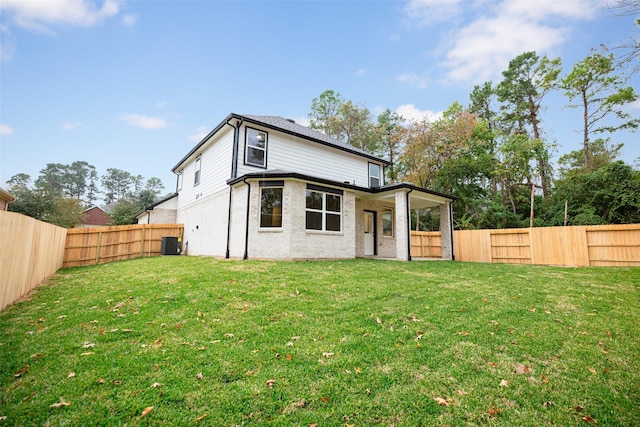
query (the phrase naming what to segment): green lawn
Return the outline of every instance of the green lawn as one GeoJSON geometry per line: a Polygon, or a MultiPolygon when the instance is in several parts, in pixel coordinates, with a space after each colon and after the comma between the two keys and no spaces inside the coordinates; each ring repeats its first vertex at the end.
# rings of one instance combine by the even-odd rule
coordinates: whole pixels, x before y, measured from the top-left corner
{"type": "Polygon", "coordinates": [[[308,262],[225,261],[196,257],[160,257],[61,270],[47,285],[39,288],[27,299],[0,312],[0,425],[234,425],[367,426],[491,425],[544,426],[570,425],[633,426],[640,421],[640,268],[564,268],[441,262],[402,262],[371,260],[308,262]]]}

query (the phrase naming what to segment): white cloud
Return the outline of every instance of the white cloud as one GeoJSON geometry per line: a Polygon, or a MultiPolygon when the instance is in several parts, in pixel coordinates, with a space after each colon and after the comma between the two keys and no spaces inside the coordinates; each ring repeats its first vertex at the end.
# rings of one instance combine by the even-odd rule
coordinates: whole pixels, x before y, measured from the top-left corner
{"type": "Polygon", "coordinates": [[[0,135],[10,135],[14,133],[14,129],[11,127],[5,124],[0,124],[0,135]]]}
{"type": "Polygon", "coordinates": [[[411,21],[416,22],[421,26],[440,21],[446,21],[458,15],[461,9],[460,4],[461,4],[460,0],[410,0],[403,9],[404,12],[411,21]]]}
{"type": "Polygon", "coordinates": [[[639,110],[640,110],[640,99],[637,100],[631,103],[627,104],[630,109],[639,110]]]}
{"type": "Polygon", "coordinates": [[[588,20],[594,18],[605,3],[601,0],[540,0],[536,1],[526,0],[505,0],[488,9],[488,13],[453,33],[454,38],[446,55],[446,59],[443,63],[449,70],[447,76],[448,80],[478,83],[495,78],[508,66],[509,61],[525,51],[547,52],[565,42],[571,33],[573,22],[577,20],[588,20]]]}
{"type": "Polygon", "coordinates": [[[367,74],[368,74],[369,71],[365,68],[361,68],[357,70],[356,73],[357,76],[363,76],[367,74]]]}
{"type": "Polygon", "coordinates": [[[296,123],[303,126],[308,127],[310,124],[310,120],[308,116],[301,116],[297,117],[289,117],[296,123]]]}
{"type": "Polygon", "coordinates": [[[158,101],[153,105],[157,108],[162,108],[167,106],[168,104],[168,102],[164,100],[160,100],[162,101],[158,101]]]}
{"type": "Polygon", "coordinates": [[[449,70],[447,78],[454,81],[469,81],[475,83],[480,83],[494,78],[507,68],[509,61],[525,51],[547,51],[557,45],[562,44],[569,32],[569,28],[555,28],[526,21],[515,17],[500,16],[493,18],[483,18],[473,23],[460,31],[451,49],[447,52],[444,64],[449,70]]]}
{"type": "Polygon", "coordinates": [[[154,130],[166,127],[166,121],[160,118],[141,115],[137,114],[129,113],[121,116],[120,119],[133,126],[141,127],[147,129],[154,130]]]}
{"type": "Polygon", "coordinates": [[[11,61],[13,57],[15,50],[15,46],[12,40],[12,36],[8,26],[6,25],[0,25],[0,62],[11,61]]]}
{"type": "Polygon", "coordinates": [[[190,134],[187,137],[188,140],[195,142],[199,142],[209,133],[209,129],[204,126],[200,126],[190,134]]]}
{"type": "Polygon", "coordinates": [[[73,121],[71,122],[65,122],[60,125],[61,129],[66,131],[73,130],[86,127],[82,122],[77,121],[73,121]]]}
{"type": "Polygon", "coordinates": [[[428,119],[429,121],[433,121],[437,120],[442,117],[443,112],[434,112],[430,110],[421,110],[417,108],[414,104],[405,104],[396,108],[396,113],[403,117],[406,121],[410,122],[415,121],[419,121],[424,119],[428,119]]]}
{"type": "Polygon", "coordinates": [[[138,15],[134,14],[127,14],[122,17],[122,22],[125,26],[129,27],[133,27],[136,23],[138,18],[138,15]]]}
{"type": "Polygon", "coordinates": [[[105,0],[98,8],[94,2],[83,0],[49,0],[43,1],[3,0],[0,4],[0,10],[9,13],[14,24],[24,28],[41,31],[50,31],[48,25],[67,24],[89,27],[99,23],[118,14],[120,9],[120,1],[114,0],[105,0]]]}
{"type": "Polygon", "coordinates": [[[430,82],[430,78],[427,76],[414,73],[407,73],[396,76],[396,80],[402,83],[406,83],[417,87],[423,89],[427,87],[430,82]]]}
{"type": "MultiPolygon", "coordinates": [[[[447,38],[436,51],[443,52],[444,58],[440,63],[447,71],[446,80],[479,83],[499,77],[501,72],[507,68],[509,61],[525,51],[535,51],[543,55],[566,42],[573,30],[573,25],[578,21],[585,21],[593,19],[607,7],[607,0],[479,0],[464,2],[453,0],[410,0],[403,11],[412,22],[422,25],[445,20],[452,22],[452,30],[448,32],[447,38]]],[[[410,81],[412,75],[403,75],[404,81],[410,81]]],[[[413,80],[418,81],[414,74],[413,80]]]]}

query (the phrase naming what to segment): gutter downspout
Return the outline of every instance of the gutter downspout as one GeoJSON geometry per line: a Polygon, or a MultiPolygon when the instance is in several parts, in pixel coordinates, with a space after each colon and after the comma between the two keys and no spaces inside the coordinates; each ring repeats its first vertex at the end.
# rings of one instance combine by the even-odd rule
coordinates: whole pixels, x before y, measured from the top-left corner
{"type": "Polygon", "coordinates": [[[247,185],[247,200],[246,217],[245,240],[245,249],[244,251],[243,260],[248,260],[248,252],[249,230],[250,207],[251,187],[246,178],[242,181],[247,185]]]}
{"type": "MultiPolygon", "coordinates": [[[[235,178],[237,174],[238,143],[239,137],[239,129],[243,122],[243,120],[238,121],[235,126],[228,122],[232,119],[230,119],[225,123],[230,126],[234,129],[234,136],[232,152],[232,160],[231,179],[235,178]]],[[[228,216],[227,229],[226,246],[225,259],[230,259],[230,233],[232,213],[232,194],[234,188],[230,187],[228,205],[228,216]]]]}
{"type": "Polygon", "coordinates": [[[408,245],[408,261],[412,261],[411,248],[411,227],[410,206],[410,194],[413,190],[411,187],[406,194],[407,221],[408,229],[407,233],[408,239],[407,247],[408,245]]]}
{"type": "Polygon", "coordinates": [[[450,202],[449,205],[449,211],[450,231],[451,249],[451,253],[452,261],[455,261],[454,242],[454,234],[453,215],[452,202],[450,202]]]}

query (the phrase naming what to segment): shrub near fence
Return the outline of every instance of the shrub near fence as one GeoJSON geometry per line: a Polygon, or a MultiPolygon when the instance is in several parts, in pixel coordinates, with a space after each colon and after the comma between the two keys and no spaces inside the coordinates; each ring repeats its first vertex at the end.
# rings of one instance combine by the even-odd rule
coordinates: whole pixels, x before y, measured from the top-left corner
{"type": "Polygon", "coordinates": [[[117,226],[90,228],[68,229],[63,267],[69,267],[104,263],[142,257],[156,256],[161,254],[162,237],[169,236],[183,238],[183,224],[139,224],[137,225],[117,226]]]}
{"type": "Polygon", "coordinates": [[[52,275],[62,266],[65,244],[66,229],[50,224],[13,212],[0,211],[0,310],[13,302],[30,291],[44,280],[52,275]]]}
{"type": "MultiPolygon", "coordinates": [[[[454,230],[454,247],[455,259],[460,261],[574,266],[640,266],[640,224],[625,225],[548,227],[490,230],[454,230]]],[[[417,257],[439,257],[436,238],[440,232],[414,232],[412,234],[412,256],[417,257]]]]}

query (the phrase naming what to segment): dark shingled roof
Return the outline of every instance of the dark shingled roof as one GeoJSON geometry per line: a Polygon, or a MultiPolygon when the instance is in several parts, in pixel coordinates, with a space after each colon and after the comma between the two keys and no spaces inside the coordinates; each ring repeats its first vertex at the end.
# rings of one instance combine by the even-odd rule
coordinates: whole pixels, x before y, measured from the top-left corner
{"type": "Polygon", "coordinates": [[[235,118],[243,121],[246,123],[251,123],[296,136],[344,151],[359,155],[387,165],[392,163],[368,152],[328,136],[318,131],[299,124],[292,120],[279,116],[247,115],[243,115],[231,113],[194,147],[172,170],[175,172],[177,168],[201,147],[205,144],[207,140],[221,129],[230,120],[235,118]]]}
{"type": "Polygon", "coordinates": [[[389,163],[383,159],[379,159],[368,152],[348,144],[326,135],[321,132],[299,124],[292,120],[279,116],[244,115],[244,117],[271,127],[278,128],[311,139],[323,142],[323,143],[368,157],[374,157],[382,162],[389,163]]]}

